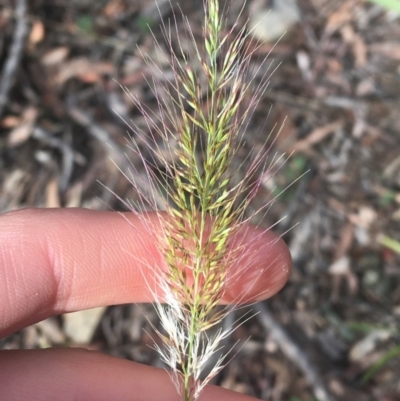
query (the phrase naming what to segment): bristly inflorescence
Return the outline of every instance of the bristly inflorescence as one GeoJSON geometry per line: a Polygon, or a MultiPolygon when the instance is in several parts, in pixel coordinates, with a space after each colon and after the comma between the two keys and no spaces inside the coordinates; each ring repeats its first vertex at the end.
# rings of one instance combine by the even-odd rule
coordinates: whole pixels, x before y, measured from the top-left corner
{"type": "MultiPolygon", "coordinates": [[[[133,126],[133,149],[141,158],[147,173],[150,190],[146,192],[134,173],[125,173],[140,195],[141,203],[139,209],[144,210],[146,202],[157,211],[163,202],[166,213],[160,214],[157,230],[144,213],[139,214],[148,230],[157,234],[158,248],[165,262],[154,275],[162,294],[156,305],[163,329],[157,332],[165,345],[156,347],[171,370],[171,375],[184,401],[195,401],[204,387],[222,368],[224,357],[220,358],[206,378],[200,378],[208,360],[220,347],[221,342],[233,329],[217,330],[211,335],[206,331],[220,322],[227,315],[227,309],[215,311],[225,293],[229,268],[244,253],[240,241],[233,240],[238,229],[247,223],[246,209],[260,186],[259,171],[265,169],[265,155],[269,149],[263,149],[248,165],[245,179],[237,183],[232,180],[232,162],[234,154],[242,142],[242,136],[250,117],[266,88],[267,80],[255,87],[250,75],[250,61],[255,47],[249,45],[251,33],[244,28],[240,29],[235,25],[227,31],[217,0],[204,0],[203,46],[198,47],[188,21],[184,16],[188,36],[193,46],[192,57],[183,52],[176,20],[172,20],[172,26],[164,22],[162,26],[173,72],[172,80],[149,57],[144,56],[159,77],[150,84],[160,109],[152,112],[125,89],[145,118],[148,127],[148,134],[133,126]],[[161,179],[153,170],[152,163],[144,158],[134,140],[138,137],[149,146],[159,160],[163,160],[165,171],[161,179]],[[175,50],[172,40],[174,28],[179,50],[175,50]],[[165,196],[162,202],[156,197],[160,187],[165,196]],[[192,68],[194,61],[202,66],[199,71],[192,68]],[[165,149],[171,157],[165,158],[165,149]]],[[[267,176],[275,167],[273,161],[267,168],[267,176]]],[[[132,212],[139,206],[131,204],[132,212]]]]}

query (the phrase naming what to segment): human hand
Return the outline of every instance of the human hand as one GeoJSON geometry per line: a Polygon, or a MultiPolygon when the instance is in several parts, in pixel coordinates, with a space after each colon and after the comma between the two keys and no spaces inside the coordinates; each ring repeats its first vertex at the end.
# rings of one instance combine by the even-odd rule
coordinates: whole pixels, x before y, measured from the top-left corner
{"type": "MultiPolygon", "coordinates": [[[[155,298],[148,287],[146,273],[150,278],[153,266],[159,256],[154,240],[133,213],[125,214],[132,227],[115,212],[99,212],[81,209],[27,209],[8,213],[0,216],[0,338],[8,335],[15,331],[53,315],[112,304],[148,302],[155,298]]],[[[26,401],[65,401],[69,400],[96,401],[177,401],[179,397],[167,373],[163,370],[85,350],[73,349],[50,349],[46,350],[26,350],[0,351],[0,400],[26,401]]],[[[224,301],[229,303],[245,291],[247,300],[263,293],[265,299],[279,291],[287,280],[290,269],[290,258],[286,245],[269,231],[261,234],[255,229],[246,234],[251,257],[242,259],[241,264],[247,264],[251,288],[246,280],[237,280],[230,285],[226,292],[224,301]]],[[[208,385],[199,399],[203,401],[251,401],[253,398],[208,385]]]]}

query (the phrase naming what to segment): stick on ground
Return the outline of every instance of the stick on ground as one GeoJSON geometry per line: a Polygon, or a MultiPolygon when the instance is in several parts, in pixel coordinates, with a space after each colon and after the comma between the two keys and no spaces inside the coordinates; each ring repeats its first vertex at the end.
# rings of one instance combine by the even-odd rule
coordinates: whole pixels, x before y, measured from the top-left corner
{"type": "Polygon", "coordinates": [[[311,363],[308,358],[304,353],[290,338],[273,316],[264,303],[258,303],[254,305],[254,309],[258,312],[257,317],[260,322],[278,344],[282,352],[301,370],[310,386],[312,386],[314,394],[317,400],[322,401],[335,401],[329,393],[325,386],[323,380],[318,372],[311,363]]]}
{"type": "Polygon", "coordinates": [[[25,39],[28,32],[28,25],[26,16],[27,8],[27,4],[26,0],[17,0],[16,11],[15,13],[16,17],[16,24],[12,41],[8,56],[3,69],[0,80],[0,117],[2,116],[4,108],[8,100],[9,92],[14,82],[16,73],[21,57],[25,42],[25,39]]]}

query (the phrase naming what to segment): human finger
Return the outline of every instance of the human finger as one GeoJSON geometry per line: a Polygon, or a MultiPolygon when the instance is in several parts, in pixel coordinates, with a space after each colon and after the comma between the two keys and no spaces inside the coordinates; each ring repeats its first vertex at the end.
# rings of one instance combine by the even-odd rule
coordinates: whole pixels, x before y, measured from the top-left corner
{"type": "MultiPolygon", "coordinates": [[[[42,320],[51,315],[107,305],[134,302],[150,302],[154,300],[152,284],[158,266],[162,264],[162,257],[156,245],[156,239],[140,218],[131,213],[124,214],[125,219],[115,212],[101,212],[82,209],[28,209],[4,214],[0,219],[0,336],[6,335],[29,324],[42,320]]],[[[240,242],[246,244],[248,250],[240,260],[240,268],[247,273],[229,282],[224,297],[224,302],[230,302],[244,294],[241,301],[252,300],[256,297],[268,297],[276,293],[286,282],[290,269],[290,257],[285,244],[270,231],[263,232],[253,228],[246,228],[241,235],[240,242]]],[[[155,228],[159,222],[155,213],[148,216],[155,228]]]]}
{"type": "MultiPolygon", "coordinates": [[[[34,350],[0,351],[0,369],[1,373],[0,400],[27,401],[89,401],[178,401],[179,397],[168,374],[165,370],[139,364],[90,351],[75,349],[49,349],[45,350],[34,350]]],[[[256,401],[256,399],[214,386],[207,386],[198,401],[256,401]]]]}

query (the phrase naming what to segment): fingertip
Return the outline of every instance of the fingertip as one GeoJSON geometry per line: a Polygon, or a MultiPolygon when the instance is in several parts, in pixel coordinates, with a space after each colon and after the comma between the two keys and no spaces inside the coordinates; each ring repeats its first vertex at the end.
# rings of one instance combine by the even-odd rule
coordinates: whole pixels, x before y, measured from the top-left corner
{"type": "Polygon", "coordinates": [[[279,237],[269,230],[263,230],[253,227],[241,231],[239,240],[244,251],[233,264],[230,275],[228,277],[228,283],[224,299],[227,303],[244,303],[260,301],[271,297],[281,290],[286,283],[290,275],[292,262],[289,250],[283,239],[279,237]]]}
{"type": "MultiPolygon", "coordinates": [[[[155,233],[160,223],[158,214],[149,214],[144,220],[132,213],[124,215],[125,219],[115,212],[99,212],[82,209],[26,209],[2,215],[0,219],[0,274],[8,279],[0,281],[0,334],[6,335],[25,325],[44,319],[49,315],[110,304],[133,302],[147,302],[154,299],[153,282],[157,271],[163,263],[161,254],[157,246],[155,233]]],[[[284,242],[270,231],[263,231],[250,226],[242,226],[232,243],[244,251],[228,265],[229,273],[223,303],[235,303],[252,302],[270,297],[280,290],[288,279],[291,263],[290,255],[284,242]]]]}

